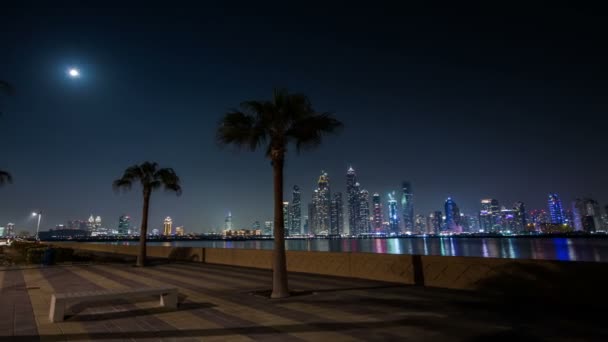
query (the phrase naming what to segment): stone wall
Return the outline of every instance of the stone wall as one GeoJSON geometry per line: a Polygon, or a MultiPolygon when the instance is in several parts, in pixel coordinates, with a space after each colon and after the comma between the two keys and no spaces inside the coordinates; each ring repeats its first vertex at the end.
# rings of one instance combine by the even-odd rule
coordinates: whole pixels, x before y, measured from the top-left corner
{"type": "MultiPolygon", "coordinates": [[[[453,289],[482,289],[492,291],[509,291],[516,290],[520,293],[555,293],[561,295],[569,293],[578,296],[582,293],[601,293],[594,290],[603,291],[608,273],[608,264],[588,262],[565,262],[541,260],[523,260],[491,258],[383,254],[367,253],[287,251],[287,271],[367,279],[453,289]]],[[[262,250],[227,248],[201,248],[148,246],[148,256],[160,258],[265,269],[271,269],[272,251],[262,250]]],[[[137,252],[137,246],[77,243],[63,243],[59,244],[81,250],[134,256],[137,252]]]]}

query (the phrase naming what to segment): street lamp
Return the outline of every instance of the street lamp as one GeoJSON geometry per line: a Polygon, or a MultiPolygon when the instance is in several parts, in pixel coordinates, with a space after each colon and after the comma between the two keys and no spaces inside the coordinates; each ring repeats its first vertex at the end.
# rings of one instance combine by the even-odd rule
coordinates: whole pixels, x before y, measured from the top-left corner
{"type": "Polygon", "coordinates": [[[39,239],[39,231],[42,214],[39,210],[38,212],[34,212],[33,211],[32,216],[36,216],[38,217],[36,233],[35,238],[37,242],[39,239]]]}

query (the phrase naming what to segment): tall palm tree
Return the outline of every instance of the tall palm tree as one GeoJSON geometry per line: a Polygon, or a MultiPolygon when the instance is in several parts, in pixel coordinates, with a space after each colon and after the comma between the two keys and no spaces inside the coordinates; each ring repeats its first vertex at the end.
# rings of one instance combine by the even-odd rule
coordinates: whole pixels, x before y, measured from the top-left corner
{"type": "MultiPolygon", "coordinates": [[[[8,172],[0,170],[0,186],[1,186],[7,183],[12,183],[12,178],[10,174],[8,172]]],[[[4,92],[8,94],[10,94],[14,91],[12,87],[8,82],[0,80],[0,92],[4,92]]],[[[0,114],[1,116],[2,112],[0,109],[0,114]]]]}
{"type": "Polygon", "coordinates": [[[139,249],[137,261],[137,266],[141,267],[145,266],[146,254],[146,243],[148,223],[148,218],[150,197],[152,192],[162,187],[167,191],[174,192],[179,196],[182,192],[180,180],[172,168],[165,168],[159,169],[157,163],[153,162],[145,162],[139,165],[134,165],[126,169],[122,177],[114,181],[113,184],[115,191],[124,190],[131,190],[133,183],[139,182],[142,188],[144,201],[143,206],[142,221],[140,231],[140,236],[139,249]]]}
{"type": "Polygon", "coordinates": [[[274,91],[272,99],[268,101],[247,101],[240,104],[241,110],[234,110],[226,113],[220,122],[217,134],[218,141],[223,145],[235,145],[253,150],[264,147],[273,169],[274,195],[274,228],[273,277],[273,286],[271,298],[283,298],[289,296],[287,277],[284,234],[283,202],[283,172],[285,157],[289,145],[293,144],[298,152],[302,149],[316,147],[322,142],[322,137],[326,134],[335,132],[342,127],[342,123],[326,112],[319,113],[314,110],[308,98],[302,94],[290,94],[286,89],[279,89],[274,91]]]}

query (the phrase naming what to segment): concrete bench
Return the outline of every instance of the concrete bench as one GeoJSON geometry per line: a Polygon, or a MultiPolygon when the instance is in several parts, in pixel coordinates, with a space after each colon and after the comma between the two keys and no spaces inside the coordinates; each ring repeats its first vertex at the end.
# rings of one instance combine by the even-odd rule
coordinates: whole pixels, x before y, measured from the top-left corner
{"type": "Polygon", "coordinates": [[[178,292],[177,288],[164,287],[162,288],[121,289],[117,290],[104,290],[80,292],[56,294],[52,295],[51,300],[49,318],[51,322],[59,322],[64,320],[64,316],[69,310],[68,305],[72,305],[78,303],[122,299],[132,299],[137,297],[141,298],[147,296],[156,295],[160,295],[160,306],[176,309],[178,301],[178,292]]]}

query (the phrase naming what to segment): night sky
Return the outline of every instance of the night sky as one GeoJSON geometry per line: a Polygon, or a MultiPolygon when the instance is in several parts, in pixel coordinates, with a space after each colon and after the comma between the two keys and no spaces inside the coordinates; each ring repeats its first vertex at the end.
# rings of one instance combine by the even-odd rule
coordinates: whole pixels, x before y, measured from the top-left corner
{"type": "Polygon", "coordinates": [[[161,227],[163,217],[170,216],[188,231],[204,231],[222,226],[225,214],[231,210],[236,227],[249,227],[254,220],[264,221],[272,218],[272,176],[270,164],[262,152],[254,153],[219,147],[214,138],[220,116],[244,100],[269,98],[275,86],[306,93],[319,111],[332,111],[346,125],[341,134],[329,137],[319,149],[301,154],[289,153],[285,173],[285,188],[300,185],[305,206],[321,170],[329,172],[332,191],[344,191],[347,166],[355,167],[361,185],[372,193],[398,190],[403,179],[413,182],[416,214],[442,209],[445,198],[451,195],[466,214],[478,211],[480,198],[495,198],[509,207],[516,200],[524,201],[528,208],[546,208],[546,193],[558,192],[567,206],[576,196],[591,196],[604,205],[608,203],[606,118],[608,69],[607,20],[599,9],[567,7],[410,7],[373,2],[373,7],[287,2],[259,6],[249,1],[194,7],[60,7],[53,1],[39,6],[12,8],[21,2],[3,3],[0,12],[0,78],[13,84],[17,92],[11,96],[0,95],[0,169],[12,172],[14,183],[0,188],[0,225],[14,221],[19,229],[36,227],[30,211],[43,210],[43,230],[71,219],[86,219],[90,214],[101,215],[106,227],[116,227],[120,213],[130,214],[137,225],[141,220],[141,193],[137,187],[130,194],[114,194],[111,184],[127,166],[149,160],[174,168],[183,181],[183,196],[156,192],[152,198],[150,229],[161,227]],[[81,69],[81,79],[69,79],[65,71],[71,66],[81,69]]]}

